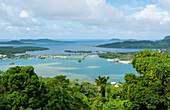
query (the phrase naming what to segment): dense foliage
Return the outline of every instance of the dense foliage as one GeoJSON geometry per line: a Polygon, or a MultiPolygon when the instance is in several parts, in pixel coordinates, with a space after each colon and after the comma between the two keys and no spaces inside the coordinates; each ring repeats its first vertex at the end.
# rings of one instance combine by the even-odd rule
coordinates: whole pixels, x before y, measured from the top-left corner
{"type": "Polygon", "coordinates": [[[34,71],[33,67],[21,67],[17,66],[17,67],[10,68],[10,69],[5,72],[5,73],[1,78],[1,83],[3,87],[4,92],[4,96],[6,100],[8,103],[8,108],[11,109],[19,109],[20,107],[24,108],[28,108],[29,107],[35,109],[40,107],[41,105],[41,99],[40,95],[42,91],[41,90],[40,82],[39,81],[38,77],[34,72],[34,71]]]}
{"type": "Polygon", "coordinates": [[[119,87],[116,87],[110,83],[107,82],[110,77],[102,77],[100,76],[96,79],[94,79],[94,84],[87,82],[81,82],[77,79],[72,81],[66,78],[67,77],[62,75],[52,78],[47,78],[39,77],[34,73],[34,68],[30,66],[24,67],[13,67],[5,72],[0,71],[0,88],[0,109],[4,110],[19,109],[21,110],[26,109],[31,109],[54,110],[168,110],[170,105],[170,87],[169,89],[170,81],[170,55],[164,55],[158,52],[146,50],[137,53],[132,61],[134,69],[135,67],[139,74],[138,76],[132,73],[126,74],[124,77],[125,81],[122,85],[120,82],[119,87]]]}
{"type": "Polygon", "coordinates": [[[155,41],[151,41],[147,40],[141,41],[130,41],[118,42],[106,44],[99,45],[98,47],[113,48],[152,48],[161,49],[165,49],[170,48],[170,39],[163,39],[165,40],[155,41]]]}
{"type": "Polygon", "coordinates": [[[0,54],[4,54],[9,56],[13,56],[13,54],[18,53],[25,53],[27,51],[33,51],[44,50],[48,50],[48,48],[38,47],[29,47],[31,46],[25,47],[6,47],[2,46],[4,47],[0,47],[0,54]]]}
{"type": "Polygon", "coordinates": [[[135,56],[132,62],[133,63],[133,67],[136,68],[136,69],[140,75],[141,76],[137,76],[132,73],[128,74],[126,74],[124,78],[125,78],[126,82],[124,84],[123,94],[122,94],[124,99],[126,100],[124,104],[128,109],[136,109],[143,110],[147,109],[156,110],[167,110],[169,106],[170,98],[170,86],[169,88],[170,82],[170,55],[164,55],[154,51],[150,52],[149,50],[143,50],[145,51],[141,51],[137,54],[135,56]]]}
{"type": "Polygon", "coordinates": [[[165,51],[164,49],[163,54],[168,55],[170,55],[170,50],[168,49],[166,50],[165,51]]]}

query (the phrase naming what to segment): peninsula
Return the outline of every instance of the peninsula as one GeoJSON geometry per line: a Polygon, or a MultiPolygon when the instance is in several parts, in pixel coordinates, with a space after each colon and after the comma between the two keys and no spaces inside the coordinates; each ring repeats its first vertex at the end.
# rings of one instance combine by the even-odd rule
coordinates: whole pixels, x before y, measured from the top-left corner
{"type": "Polygon", "coordinates": [[[3,54],[9,56],[7,57],[15,56],[12,54],[21,53],[25,53],[27,51],[37,51],[44,50],[48,50],[48,48],[38,47],[33,47],[29,46],[23,47],[14,47],[10,46],[12,47],[8,46],[8,47],[1,46],[0,49],[0,54],[3,54]]]}

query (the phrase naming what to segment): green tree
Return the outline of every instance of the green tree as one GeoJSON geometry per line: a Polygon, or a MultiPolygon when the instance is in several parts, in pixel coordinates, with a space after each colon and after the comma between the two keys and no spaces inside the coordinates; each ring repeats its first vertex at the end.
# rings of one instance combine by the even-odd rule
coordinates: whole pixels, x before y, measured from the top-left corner
{"type": "Polygon", "coordinates": [[[8,105],[8,103],[6,99],[4,97],[4,91],[3,87],[1,83],[1,75],[5,74],[4,73],[3,71],[0,71],[0,110],[5,110],[9,109],[7,105],[8,105]]]}
{"type": "Polygon", "coordinates": [[[80,94],[78,88],[76,87],[80,85],[77,83],[75,83],[76,85],[71,84],[70,86],[70,80],[66,78],[66,76],[61,75],[59,76],[55,76],[57,77],[47,79],[47,81],[45,81],[45,86],[47,91],[48,103],[46,107],[47,109],[52,110],[77,110],[83,108],[89,109],[88,105],[84,102],[83,102],[81,98],[77,96],[80,94]]]}
{"type": "Polygon", "coordinates": [[[95,85],[88,82],[81,82],[80,87],[80,89],[79,89],[81,93],[82,93],[88,97],[89,98],[93,98],[97,96],[98,90],[96,86],[93,86],[95,85]]]}
{"type": "Polygon", "coordinates": [[[139,52],[138,52],[135,56],[132,62],[133,66],[140,75],[138,76],[134,75],[133,73],[127,74],[123,77],[126,81],[123,86],[123,98],[125,99],[124,104],[125,107],[130,110],[133,109],[140,110],[144,110],[148,109],[155,110],[159,109],[160,110],[167,110],[169,106],[169,97],[170,97],[169,93],[170,87],[169,89],[170,81],[169,79],[170,75],[170,55],[164,55],[160,53],[155,51],[144,50],[139,52]]]}
{"type": "Polygon", "coordinates": [[[32,66],[22,67],[17,66],[9,69],[2,75],[1,83],[2,83],[4,89],[5,95],[6,100],[9,102],[9,107],[12,109],[18,109],[21,107],[25,108],[25,109],[29,107],[35,109],[39,108],[40,106],[41,99],[40,98],[41,91],[40,88],[40,84],[38,78],[39,77],[35,74],[34,69],[32,66]]]}
{"type": "Polygon", "coordinates": [[[99,91],[101,91],[101,96],[104,97],[105,97],[106,90],[105,89],[107,85],[107,82],[110,77],[103,76],[105,77],[98,76],[98,79],[95,79],[95,83],[96,83],[98,87],[99,85],[99,91]]]}

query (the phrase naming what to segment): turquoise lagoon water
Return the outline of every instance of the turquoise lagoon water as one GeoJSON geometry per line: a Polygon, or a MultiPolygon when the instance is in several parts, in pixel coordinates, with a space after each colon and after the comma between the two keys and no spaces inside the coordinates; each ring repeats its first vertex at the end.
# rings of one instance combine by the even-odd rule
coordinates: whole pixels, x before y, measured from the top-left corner
{"type": "MultiPolygon", "coordinates": [[[[16,65],[23,66],[33,66],[37,75],[45,77],[54,77],[57,75],[66,75],[70,79],[79,79],[82,81],[88,81],[93,82],[95,77],[96,79],[99,75],[104,76],[109,76],[112,78],[108,81],[113,81],[117,82],[119,81],[123,82],[124,80],[124,75],[127,73],[133,73],[137,74],[137,73],[131,64],[116,64],[116,62],[108,62],[107,59],[103,59],[98,57],[99,56],[87,56],[81,63],[77,63],[79,62],[75,60],[67,60],[53,59],[49,58],[43,59],[34,58],[26,60],[20,59],[8,59],[0,60],[0,70],[6,71],[8,68],[12,66],[8,64],[15,61],[15,65],[11,65],[14,66],[18,66],[16,65]]],[[[108,40],[82,40],[80,41],[75,41],[75,43],[45,43],[21,45],[0,45],[1,46],[12,46],[16,47],[31,46],[45,47],[49,48],[49,50],[41,51],[36,51],[26,52],[27,54],[36,55],[44,55],[63,54],[70,54],[63,51],[68,50],[82,50],[96,52],[96,51],[103,52],[128,52],[139,51],[142,49],[126,49],[110,48],[106,48],[92,47],[97,45],[106,43],[110,43],[110,41],[108,40]]],[[[76,58],[81,57],[83,56],[67,56],[67,58],[76,58]]],[[[15,55],[19,55],[21,54],[17,54],[15,55]]]]}
{"type": "Polygon", "coordinates": [[[83,55],[69,55],[71,56],[66,56],[66,58],[83,58],[85,56],[83,55]]]}
{"type": "Polygon", "coordinates": [[[15,61],[15,65],[11,65],[14,66],[18,65],[21,66],[33,66],[35,69],[36,74],[43,77],[54,77],[57,75],[67,75],[68,78],[72,80],[75,79],[79,79],[82,81],[88,81],[93,83],[94,82],[94,78],[96,78],[100,75],[101,76],[110,76],[110,80],[108,81],[120,82],[118,81],[124,82],[124,75],[127,73],[133,73],[137,74],[137,73],[131,64],[118,64],[115,62],[108,62],[107,59],[100,58],[97,56],[88,55],[83,61],[79,63],[77,60],[69,60],[53,59],[49,58],[43,59],[34,58],[25,60],[21,59],[12,59],[0,60],[0,69],[5,71],[6,70],[10,67],[12,66],[8,64],[15,61]]]}

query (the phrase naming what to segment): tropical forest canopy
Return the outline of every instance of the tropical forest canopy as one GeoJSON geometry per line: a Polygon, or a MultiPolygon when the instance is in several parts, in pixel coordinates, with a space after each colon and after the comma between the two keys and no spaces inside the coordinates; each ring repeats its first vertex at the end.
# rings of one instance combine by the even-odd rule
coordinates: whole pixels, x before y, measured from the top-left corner
{"type": "Polygon", "coordinates": [[[81,82],[77,79],[71,81],[62,75],[51,78],[44,78],[40,76],[38,77],[34,70],[33,66],[25,66],[27,67],[19,66],[13,67],[4,72],[1,71],[0,82],[0,109],[5,110],[15,110],[32,109],[55,110],[169,110],[170,108],[170,79],[170,55],[164,55],[160,53],[155,51],[144,50],[135,54],[132,62],[134,68],[138,71],[139,75],[136,75],[132,73],[129,73],[124,76],[125,82],[123,83],[118,83],[119,87],[115,87],[115,86],[108,82],[109,77],[100,76],[94,80],[94,84],[87,82],[81,82]]]}

